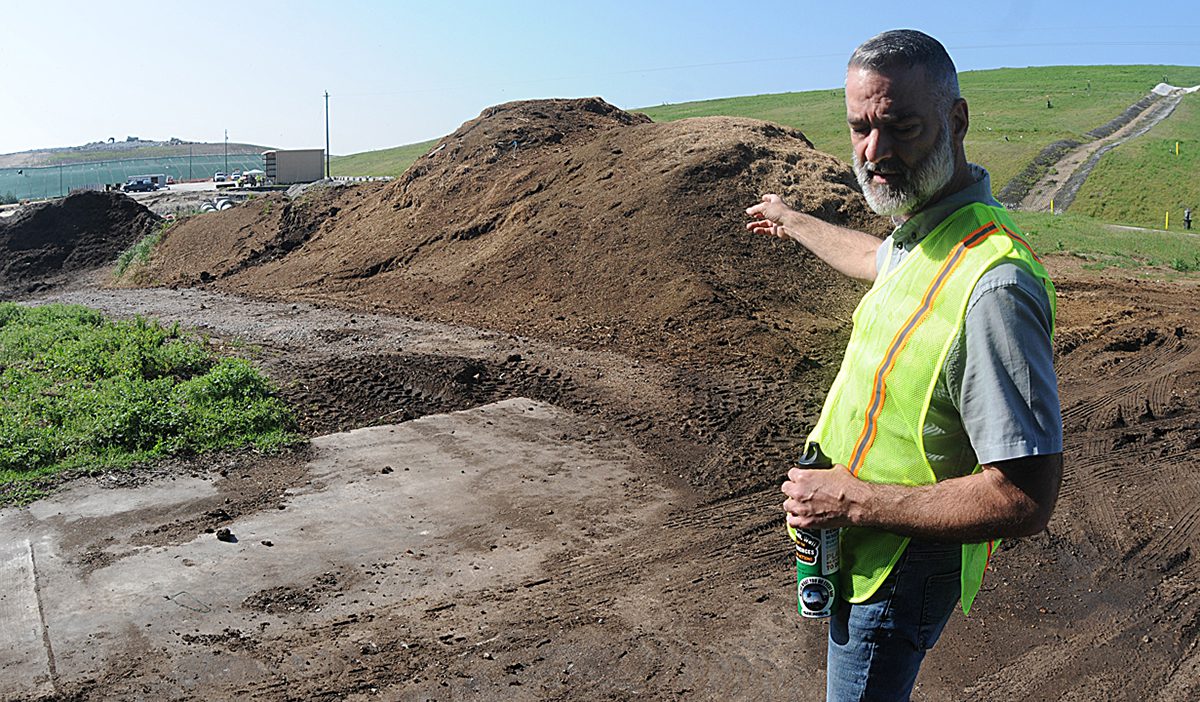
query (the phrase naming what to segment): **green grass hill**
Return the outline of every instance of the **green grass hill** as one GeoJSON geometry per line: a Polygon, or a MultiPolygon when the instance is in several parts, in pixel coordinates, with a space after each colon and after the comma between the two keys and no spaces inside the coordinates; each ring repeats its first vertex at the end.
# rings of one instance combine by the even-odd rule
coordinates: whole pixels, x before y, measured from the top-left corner
{"type": "Polygon", "coordinates": [[[98,142],[81,146],[41,149],[9,154],[0,154],[0,168],[6,169],[29,168],[40,168],[63,165],[137,159],[186,158],[190,156],[203,156],[252,154],[256,156],[271,148],[253,144],[235,143],[182,142],[177,140],[173,142],[145,141],[140,140],[131,142],[125,141],[110,143],[98,142]]]}
{"type": "Polygon", "coordinates": [[[1106,220],[1147,227],[1164,227],[1166,212],[1170,212],[1170,228],[1175,231],[1183,226],[1182,213],[1185,207],[1193,210],[1193,231],[1200,230],[1200,180],[1196,177],[1200,168],[1200,92],[1185,97],[1172,115],[1140,138],[1132,140],[1110,151],[1103,156],[1081,189],[1070,211],[1106,220]]]}
{"type": "MultiPolygon", "coordinates": [[[[1053,66],[962,72],[960,86],[970,105],[972,123],[966,146],[969,158],[990,169],[994,190],[999,191],[1046,145],[1062,139],[1088,140],[1085,133],[1110,121],[1147,94],[1160,81],[1183,87],[1200,84],[1200,66],[1053,66]]],[[[1200,93],[1186,97],[1177,112],[1144,137],[1110,151],[1102,160],[1071,211],[1119,222],[1162,226],[1165,209],[1175,207],[1181,217],[1183,204],[1190,201],[1195,211],[1199,185],[1180,188],[1182,173],[1194,173],[1200,142],[1200,93]],[[1166,160],[1167,145],[1173,157],[1175,140],[1183,142],[1179,159],[1166,160]]],[[[844,90],[835,89],[717,99],[637,109],[657,121],[716,115],[741,116],[767,120],[802,130],[819,150],[849,161],[850,151],[844,111],[844,90]]],[[[335,175],[398,175],[437,142],[433,141],[333,158],[335,175]]]]}
{"type": "MultiPolygon", "coordinates": [[[[1189,86],[1200,84],[1200,67],[1160,66],[1061,66],[962,72],[959,85],[970,106],[971,125],[966,144],[968,157],[990,169],[994,189],[998,190],[1014,177],[1043,147],[1061,139],[1087,140],[1085,133],[1112,120],[1144,96],[1165,77],[1174,85],[1189,86]]],[[[848,161],[850,157],[849,137],[845,123],[844,89],[740,97],[639,109],[657,122],[712,114],[761,118],[803,131],[817,149],[848,161]]]]}
{"type": "Polygon", "coordinates": [[[404,172],[416,159],[428,152],[438,141],[437,139],[386,149],[332,157],[330,166],[332,174],[342,176],[397,176],[404,172]]]}

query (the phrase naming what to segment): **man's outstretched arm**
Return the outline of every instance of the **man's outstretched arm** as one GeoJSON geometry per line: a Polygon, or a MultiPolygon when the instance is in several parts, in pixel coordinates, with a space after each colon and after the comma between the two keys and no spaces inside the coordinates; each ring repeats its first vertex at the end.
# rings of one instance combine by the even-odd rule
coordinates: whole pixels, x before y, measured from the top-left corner
{"type": "Polygon", "coordinates": [[[978,543],[992,539],[1031,536],[1045,528],[1056,503],[1062,474],[1062,457],[1062,453],[1027,457],[985,465],[980,472],[930,485],[916,487],[862,482],[841,465],[829,470],[792,469],[781,489],[787,497],[784,503],[788,524],[799,528],[872,527],[928,541],[963,543],[978,543]]]}
{"type": "Polygon", "coordinates": [[[839,272],[850,277],[872,282],[876,276],[876,253],[881,243],[879,239],[865,233],[831,224],[806,214],[795,211],[786,205],[778,195],[767,194],[762,197],[762,202],[747,209],[745,213],[755,219],[746,225],[747,229],[754,232],[797,241],[839,272]]]}

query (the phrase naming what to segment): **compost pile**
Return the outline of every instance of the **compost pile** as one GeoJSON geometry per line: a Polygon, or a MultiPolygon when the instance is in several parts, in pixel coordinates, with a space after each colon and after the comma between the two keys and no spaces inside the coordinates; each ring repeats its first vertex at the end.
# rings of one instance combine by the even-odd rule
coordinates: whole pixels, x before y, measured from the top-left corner
{"type": "Polygon", "coordinates": [[[26,207],[9,218],[0,219],[0,290],[36,289],[50,278],[97,268],[112,263],[121,252],[154,230],[161,218],[122,193],[85,191],[69,195],[63,199],[26,207]]]}
{"type": "Polygon", "coordinates": [[[777,192],[798,208],[832,222],[882,234],[888,225],[867,209],[848,166],[814,150],[801,133],[754,119],[704,118],[661,124],[593,99],[513,102],[490,108],[449,135],[396,181],[311,192],[296,200],[257,200],[228,212],[193,218],[173,228],[157,252],[149,277],[173,286],[214,286],[240,295],[331,302],[349,308],[395,312],[431,320],[452,321],[579,345],[598,345],[672,359],[725,346],[756,353],[790,354],[792,339],[845,326],[829,318],[846,315],[861,292],[794,244],[746,233],[744,209],[766,192],[777,192]]]}

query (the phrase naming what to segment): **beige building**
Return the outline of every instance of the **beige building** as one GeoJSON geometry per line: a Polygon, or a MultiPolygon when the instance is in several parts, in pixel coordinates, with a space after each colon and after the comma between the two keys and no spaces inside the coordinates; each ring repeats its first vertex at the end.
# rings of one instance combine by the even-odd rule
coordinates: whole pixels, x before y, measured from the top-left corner
{"type": "Polygon", "coordinates": [[[320,180],[325,176],[325,153],[323,149],[301,149],[299,150],[274,150],[262,152],[266,181],[276,184],[284,184],[305,183],[320,180]]]}

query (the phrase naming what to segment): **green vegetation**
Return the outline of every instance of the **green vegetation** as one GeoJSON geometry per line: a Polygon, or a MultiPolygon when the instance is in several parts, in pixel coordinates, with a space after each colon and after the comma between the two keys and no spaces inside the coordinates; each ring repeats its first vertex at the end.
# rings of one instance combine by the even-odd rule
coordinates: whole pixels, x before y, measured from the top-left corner
{"type": "Polygon", "coordinates": [[[847,128],[844,89],[827,90],[738,97],[637,109],[658,123],[687,118],[718,115],[750,118],[768,121],[801,130],[817,149],[846,161],[850,159],[849,133],[847,128]]]}
{"type": "Polygon", "coordinates": [[[1127,142],[1105,154],[1082,187],[1069,211],[1112,221],[1118,221],[1147,227],[1162,228],[1169,210],[1171,230],[1182,231],[1184,208],[1192,208],[1194,226],[1200,227],[1200,145],[1200,93],[1185,96],[1174,113],[1144,136],[1127,142]],[[1179,155],[1174,151],[1178,141],[1179,155]]]}
{"type": "Polygon", "coordinates": [[[1087,132],[1104,125],[1147,94],[1166,75],[1173,80],[1192,80],[1200,83],[1200,67],[1128,66],[1058,66],[969,72],[963,74],[959,85],[971,108],[972,125],[965,145],[971,159],[987,167],[993,173],[993,185],[997,191],[1019,172],[1044,147],[1063,138],[1087,143],[1087,132]],[[1045,107],[1048,98],[1054,107],[1045,107]]]}
{"type": "MultiPolygon", "coordinates": [[[[1110,121],[1141,98],[1166,76],[1176,85],[1200,85],[1200,67],[1160,66],[1060,66],[963,72],[960,76],[960,87],[971,108],[971,127],[966,144],[968,157],[990,169],[994,189],[998,191],[1045,147],[1061,139],[1089,140],[1084,134],[1110,121]],[[1047,98],[1054,107],[1046,108],[1047,98]]],[[[722,99],[638,109],[658,122],[691,117],[717,115],[752,117],[790,126],[804,132],[817,149],[849,161],[850,146],[845,122],[844,91],[840,89],[722,99]]]]}
{"type": "Polygon", "coordinates": [[[331,160],[331,171],[337,176],[399,176],[414,162],[429,151],[439,140],[428,141],[381,150],[366,152],[345,156],[334,156],[331,160]]]}
{"type": "Polygon", "coordinates": [[[38,497],[52,476],[67,471],[94,471],[126,467],[154,458],[245,446],[267,451],[298,441],[290,411],[275,395],[268,381],[244,360],[216,357],[195,340],[184,337],[177,326],[167,329],[141,318],[128,322],[113,322],[95,311],[77,306],[26,307],[0,302],[0,490],[4,501],[24,502],[38,497]]]}
{"type": "Polygon", "coordinates": [[[131,266],[143,264],[147,262],[152,251],[166,234],[171,222],[163,222],[157,230],[145,236],[128,249],[119,255],[114,269],[114,275],[118,278],[122,277],[131,266]]]}
{"type": "Polygon", "coordinates": [[[1170,268],[1182,274],[1200,270],[1200,235],[1189,235],[1180,233],[1119,227],[1088,216],[1070,213],[1055,215],[1040,213],[1015,211],[1010,214],[1027,236],[1029,242],[1037,254],[1066,253],[1085,260],[1084,268],[1097,270],[1110,267],[1132,270],[1156,267],[1156,275],[1161,276],[1162,268],[1170,268]]]}

